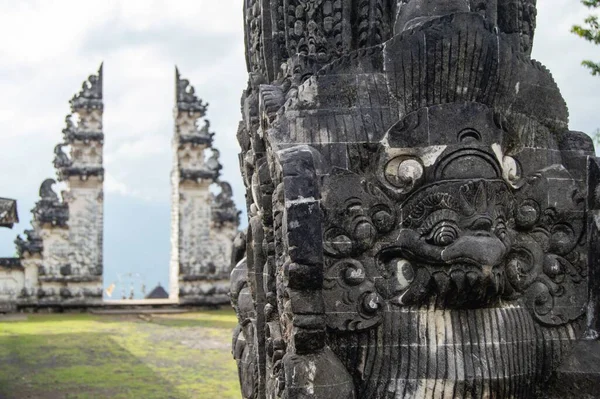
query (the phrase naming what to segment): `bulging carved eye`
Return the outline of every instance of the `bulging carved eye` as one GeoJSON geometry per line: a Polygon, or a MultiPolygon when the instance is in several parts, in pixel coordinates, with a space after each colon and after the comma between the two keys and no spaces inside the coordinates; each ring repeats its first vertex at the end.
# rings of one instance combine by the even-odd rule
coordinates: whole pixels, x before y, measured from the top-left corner
{"type": "Polygon", "coordinates": [[[372,246],[377,234],[376,230],[372,224],[366,221],[361,221],[355,226],[354,231],[354,238],[359,247],[364,249],[369,248],[372,246]]]}
{"type": "Polygon", "coordinates": [[[377,230],[381,232],[389,232],[393,228],[395,220],[392,210],[386,206],[382,205],[373,208],[371,212],[371,218],[377,230]]]}
{"type": "Polygon", "coordinates": [[[385,167],[384,176],[389,183],[402,193],[407,193],[411,191],[421,179],[424,173],[424,166],[415,158],[408,158],[401,156],[390,160],[385,167]]]}
{"type": "Polygon", "coordinates": [[[540,217],[540,212],[539,205],[535,201],[531,200],[526,200],[521,204],[517,210],[516,215],[516,222],[519,227],[526,228],[532,228],[538,221],[540,217]]]}
{"type": "Polygon", "coordinates": [[[457,225],[453,222],[449,221],[442,221],[435,225],[426,240],[435,245],[440,246],[447,246],[455,242],[459,235],[459,229],[457,225]]]}
{"type": "Polygon", "coordinates": [[[340,229],[333,228],[326,231],[324,235],[324,242],[323,242],[325,251],[330,255],[335,256],[347,256],[352,252],[353,244],[352,240],[345,234],[340,229]]]}

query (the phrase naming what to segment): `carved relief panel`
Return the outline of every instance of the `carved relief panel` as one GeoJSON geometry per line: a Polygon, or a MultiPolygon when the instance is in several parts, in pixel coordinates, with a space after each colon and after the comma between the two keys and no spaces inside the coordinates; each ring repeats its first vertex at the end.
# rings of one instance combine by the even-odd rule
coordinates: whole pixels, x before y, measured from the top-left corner
{"type": "Polygon", "coordinates": [[[244,397],[334,398],[541,397],[548,380],[583,331],[589,300],[586,158],[595,154],[589,137],[568,129],[568,111],[551,74],[530,56],[536,14],[535,1],[448,1],[412,0],[388,3],[376,1],[344,1],[338,14],[349,39],[346,50],[333,49],[325,36],[325,2],[262,3],[246,13],[250,81],[243,98],[243,123],[237,135],[242,149],[241,166],[247,188],[249,227],[245,261],[240,262],[232,274],[232,299],[240,324],[233,340],[244,397]],[[276,52],[276,19],[265,25],[265,17],[283,13],[293,22],[283,33],[288,52],[276,52]],[[282,56],[281,75],[269,75],[269,60],[282,56]]]}

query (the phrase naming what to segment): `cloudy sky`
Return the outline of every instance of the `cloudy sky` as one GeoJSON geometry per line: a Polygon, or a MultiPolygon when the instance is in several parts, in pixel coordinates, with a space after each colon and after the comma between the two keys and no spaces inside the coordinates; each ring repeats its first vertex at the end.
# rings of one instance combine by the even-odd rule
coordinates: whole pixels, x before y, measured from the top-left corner
{"type": "MultiPolygon", "coordinates": [[[[84,79],[104,61],[105,199],[105,285],[119,280],[128,285],[127,272],[144,275],[133,279],[153,285],[159,281],[167,285],[169,250],[169,174],[171,166],[170,142],[173,130],[172,113],[174,98],[174,65],[178,65],[183,76],[191,81],[200,97],[210,103],[208,116],[215,134],[215,144],[221,151],[224,178],[232,183],[238,207],[243,208],[243,191],[237,163],[238,148],[235,133],[240,114],[239,99],[246,82],[243,48],[242,0],[112,0],[96,1],[44,0],[0,0],[0,134],[2,146],[0,185],[0,196],[17,199],[21,222],[12,230],[0,229],[0,256],[14,256],[13,238],[29,226],[31,209],[38,197],[39,184],[46,178],[55,176],[52,164],[54,145],[60,141],[65,115],[69,112],[68,101],[79,89],[84,79]]],[[[538,1],[538,25],[533,56],[550,68],[569,105],[572,129],[590,133],[600,127],[600,77],[592,77],[580,65],[581,59],[590,58],[600,61],[600,49],[570,34],[570,26],[583,20],[589,11],[576,0],[538,1]]]]}

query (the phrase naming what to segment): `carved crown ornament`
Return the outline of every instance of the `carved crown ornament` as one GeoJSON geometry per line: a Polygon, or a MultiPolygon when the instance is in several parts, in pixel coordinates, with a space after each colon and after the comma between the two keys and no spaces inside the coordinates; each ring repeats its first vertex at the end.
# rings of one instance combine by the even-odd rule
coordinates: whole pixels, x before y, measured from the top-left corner
{"type": "Polygon", "coordinates": [[[175,83],[176,111],[181,112],[186,112],[192,114],[197,114],[201,117],[204,117],[209,104],[198,98],[196,94],[193,86],[191,86],[189,80],[181,78],[178,67],[175,67],[175,83]]]}
{"type": "Polygon", "coordinates": [[[87,81],[83,83],[80,92],[74,96],[70,101],[72,112],[88,111],[95,110],[103,110],[103,67],[102,63],[99,69],[97,75],[90,75],[87,81]]]}

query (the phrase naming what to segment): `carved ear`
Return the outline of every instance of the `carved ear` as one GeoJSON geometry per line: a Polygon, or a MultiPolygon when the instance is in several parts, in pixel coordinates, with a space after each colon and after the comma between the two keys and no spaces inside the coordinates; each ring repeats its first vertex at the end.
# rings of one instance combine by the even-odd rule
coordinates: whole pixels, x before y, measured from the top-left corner
{"type": "Polygon", "coordinates": [[[460,208],[463,214],[467,216],[472,216],[475,212],[475,207],[473,206],[469,197],[472,195],[473,188],[473,184],[469,183],[464,185],[460,187],[460,208]]]}
{"type": "Polygon", "coordinates": [[[488,202],[487,199],[487,193],[486,188],[483,182],[480,182],[477,188],[477,192],[476,193],[474,202],[477,213],[482,213],[486,211],[488,202]]]}

